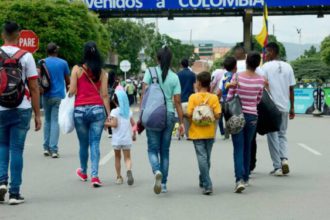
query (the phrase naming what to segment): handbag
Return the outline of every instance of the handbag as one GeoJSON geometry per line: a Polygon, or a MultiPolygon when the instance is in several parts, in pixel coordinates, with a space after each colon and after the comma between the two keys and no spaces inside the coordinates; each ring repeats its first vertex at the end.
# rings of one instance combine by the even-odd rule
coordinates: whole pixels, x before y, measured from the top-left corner
{"type": "MultiPolygon", "coordinates": [[[[233,98],[231,100],[227,100],[224,104],[223,111],[226,123],[226,128],[229,134],[237,134],[244,128],[245,124],[245,120],[244,115],[242,109],[242,105],[241,100],[238,94],[235,94],[233,98]]],[[[236,76],[237,88],[239,87],[238,82],[238,73],[236,73],[236,76]]]]}
{"type": "Polygon", "coordinates": [[[257,107],[258,112],[258,116],[257,129],[258,134],[263,135],[273,132],[276,132],[280,130],[280,128],[282,121],[282,114],[278,109],[271,96],[267,89],[264,89],[262,97],[260,102],[257,107]]]}

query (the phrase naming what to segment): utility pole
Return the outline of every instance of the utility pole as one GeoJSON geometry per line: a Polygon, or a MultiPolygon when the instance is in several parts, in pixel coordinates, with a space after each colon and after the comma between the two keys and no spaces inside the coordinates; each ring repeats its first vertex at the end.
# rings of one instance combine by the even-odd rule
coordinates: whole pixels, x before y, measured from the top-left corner
{"type": "Polygon", "coordinates": [[[158,18],[156,18],[156,23],[155,21],[156,25],[156,32],[159,33],[159,29],[158,18]]]}
{"type": "Polygon", "coordinates": [[[275,36],[275,25],[273,23],[273,36],[275,36]]]}
{"type": "Polygon", "coordinates": [[[252,48],[252,34],[253,14],[253,10],[251,9],[246,9],[244,12],[243,19],[243,23],[244,31],[243,35],[244,41],[244,47],[247,52],[250,52],[252,48]]]}
{"type": "Polygon", "coordinates": [[[191,28],[190,33],[190,45],[192,45],[192,32],[193,30],[191,28]]]}

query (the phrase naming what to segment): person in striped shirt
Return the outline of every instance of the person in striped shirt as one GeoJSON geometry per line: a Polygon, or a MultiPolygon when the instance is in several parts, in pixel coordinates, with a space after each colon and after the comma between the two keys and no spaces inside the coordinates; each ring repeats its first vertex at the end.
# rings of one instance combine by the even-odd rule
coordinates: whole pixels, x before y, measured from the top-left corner
{"type": "Polygon", "coordinates": [[[261,99],[265,82],[264,78],[256,73],[256,68],[260,65],[261,57],[259,53],[253,52],[248,54],[246,61],[247,70],[238,74],[237,72],[232,78],[232,80],[229,86],[230,88],[228,93],[227,100],[231,100],[235,94],[239,95],[242,103],[242,108],[246,123],[244,127],[240,133],[232,135],[232,140],[234,147],[234,161],[236,181],[235,193],[239,193],[242,192],[248,184],[250,172],[251,148],[251,143],[256,130],[257,120],[258,116],[257,111],[257,106],[261,99]]]}

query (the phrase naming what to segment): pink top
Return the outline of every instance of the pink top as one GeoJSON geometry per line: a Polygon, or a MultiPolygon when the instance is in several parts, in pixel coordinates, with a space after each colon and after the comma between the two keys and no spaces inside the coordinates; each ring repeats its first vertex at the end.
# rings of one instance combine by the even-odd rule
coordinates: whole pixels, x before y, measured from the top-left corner
{"type": "Polygon", "coordinates": [[[101,98],[100,93],[101,81],[94,83],[94,85],[91,82],[87,77],[85,73],[84,72],[80,78],[78,78],[77,85],[77,92],[75,102],[75,107],[79,106],[90,105],[103,105],[103,101],[101,98]],[[96,88],[94,87],[95,84],[96,88]]]}
{"type": "MultiPolygon", "coordinates": [[[[231,88],[228,93],[227,100],[229,100],[236,94],[238,94],[241,100],[243,113],[257,115],[257,106],[259,103],[261,99],[263,91],[265,81],[263,77],[258,75],[255,77],[250,77],[242,76],[240,73],[238,76],[238,81],[239,87],[237,88],[231,88]]],[[[234,74],[231,82],[235,82],[236,80],[236,74],[234,74]]]]}

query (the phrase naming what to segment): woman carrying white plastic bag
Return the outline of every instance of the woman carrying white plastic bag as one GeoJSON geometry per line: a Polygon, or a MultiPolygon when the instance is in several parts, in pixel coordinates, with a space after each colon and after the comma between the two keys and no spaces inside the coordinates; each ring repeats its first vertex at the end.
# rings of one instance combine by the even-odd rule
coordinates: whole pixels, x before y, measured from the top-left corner
{"type": "Polygon", "coordinates": [[[80,167],[76,170],[76,174],[80,180],[87,181],[88,177],[87,170],[88,159],[90,158],[91,162],[91,182],[94,187],[98,187],[102,186],[99,176],[100,145],[100,141],[106,118],[106,113],[110,116],[110,109],[108,91],[108,79],[106,73],[102,70],[103,62],[99,51],[95,42],[87,42],[84,47],[83,64],[74,66],[71,75],[71,82],[69,92],[71,95],[75,95],[74,108],[74,122],[79,142],[79,149],[80,167]]]}
{"type": "Polygon", "coordinates": [[[74,129],[75,128],[74,123],[74,110],[75,96],[70,97],[67,93],[65,99],[62,100],[59,109],[59,116],[58,120],[61,132],[65,134],[71,133],[74,129]]]}

